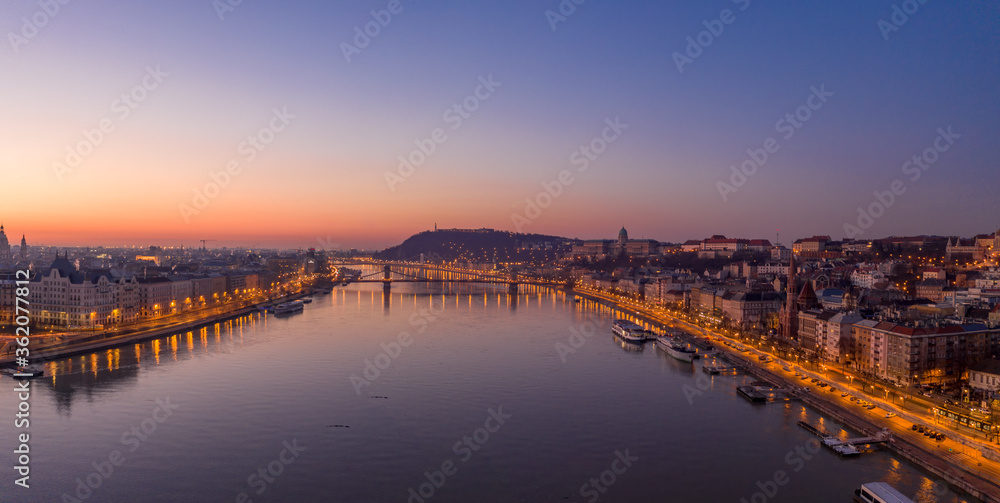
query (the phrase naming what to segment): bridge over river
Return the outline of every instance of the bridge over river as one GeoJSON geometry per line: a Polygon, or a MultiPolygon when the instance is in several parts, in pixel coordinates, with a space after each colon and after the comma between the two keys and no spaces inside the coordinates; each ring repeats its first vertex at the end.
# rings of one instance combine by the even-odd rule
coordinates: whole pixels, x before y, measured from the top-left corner
{"type": "Polygon", "coordinates": [[[340,274],[338,281],[344,284],[353,283],[382,283],[385,291],[391,290],[392,283],[406,282],[411,283],[460,283],[507,284],[509,293],[516,295],[520,284],[553,287],[572,287],[572,281],[559,281],[531,276],[516,271],[500,272],[481,271],[426,264],[399,262],[376,262],[360,261],[332,265],[336,266],[362,265],[375,267],[381,269],[367,274],[346,275],[340,274]]]}

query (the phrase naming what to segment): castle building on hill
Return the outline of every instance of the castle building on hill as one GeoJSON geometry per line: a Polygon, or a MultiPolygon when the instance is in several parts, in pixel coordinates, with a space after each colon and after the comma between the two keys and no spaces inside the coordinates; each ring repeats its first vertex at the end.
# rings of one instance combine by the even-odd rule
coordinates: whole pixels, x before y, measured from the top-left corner
{"type": "Polygon", "coordinates": [[[586,257],[598,259],[625,254],[638,257],[656,255],[660,254],[660,244],[657,240],[645,239],[630,239],[627,231],[623,226],[619,231],[617,239],[608,239],[586,240],[581,244],[574,245],[571,253],[573,258],[579,258],[586,257]]]}

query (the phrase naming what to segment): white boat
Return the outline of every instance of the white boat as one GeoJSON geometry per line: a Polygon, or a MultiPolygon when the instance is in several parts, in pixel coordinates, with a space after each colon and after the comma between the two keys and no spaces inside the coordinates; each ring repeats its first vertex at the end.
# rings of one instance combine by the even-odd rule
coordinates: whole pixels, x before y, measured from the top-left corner
{"type": "Polygon", "coordinates": [[[694,361],[696,351],[674,340],[669,336],[659,336],[656,341],[657,346],[665,351],[671,356],[678,360],[690,363],[694,361]]]}
{"type": "Polygon", "coordinates": [[[645,330],[640,326],[628,320],[619,319],[614,321],[612,325],[612,332],[616,335],[627,342],[636,343],[640,343],[646,340],[645,330]]]}
{"type": "Polygon", "coordinates": [[[888,483],[884,482],[871,482],[863,484],[860,489],[855,490],[854,495],[854,502],[859,503],[914,503],[914,501],[904,495],[888,483]]]}
{"type": "Polygon", "coordinates": [[[297,301],[286,302],[279,304],[275,306],[274,313],[277,315],[287,314],[291,314],[303,311],[304,307],[304,303],[300,300],[295,300],[297,301]]]}
{"type": "Polygon", "coordinates": [[[29,365],[25,367],[7,367],[0,369],[0,373],[11,376],[15,378],[28,378],[41,377],[44,375],[44,371],[43,367],[36,365],[29,365]]]}

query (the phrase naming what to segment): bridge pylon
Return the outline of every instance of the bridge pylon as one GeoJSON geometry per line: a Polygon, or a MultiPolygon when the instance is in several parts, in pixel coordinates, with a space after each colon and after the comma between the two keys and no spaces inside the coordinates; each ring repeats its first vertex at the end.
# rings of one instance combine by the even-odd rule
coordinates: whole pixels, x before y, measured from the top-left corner
{"type": "Polygon", "coordinates": [[[518,293],[518,289],[517,274],[515,271],[511,271],[509,275],[508,288],[508,294],[516,296],[518,293]]]}
{"type": "Polygon", "coordinates": [[[391,273],[391,266],[387,264],[383,266],[383,276],[382,280],[383,286],[383,292],[388,293],[391,289],[391,284],[392,280],[391,273]]]}

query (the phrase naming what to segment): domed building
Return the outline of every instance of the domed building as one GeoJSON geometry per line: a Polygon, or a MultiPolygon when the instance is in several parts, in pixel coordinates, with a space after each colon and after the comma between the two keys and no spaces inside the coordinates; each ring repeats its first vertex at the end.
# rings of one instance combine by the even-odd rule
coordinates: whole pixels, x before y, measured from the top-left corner
{"type": "Polygon", "coordinates": [[[623,226],[619,231],[617,240],[606,239],[600,240],[587,240],[580,244],[574,246],[571,255],[574,259],[586,257],[599,259],[609,256],[624,254],[635,256],[646,256],[659,254],[661,244],[655,240],[642,239],[638,240],[629,239],[627,230],[623,226]]]}

